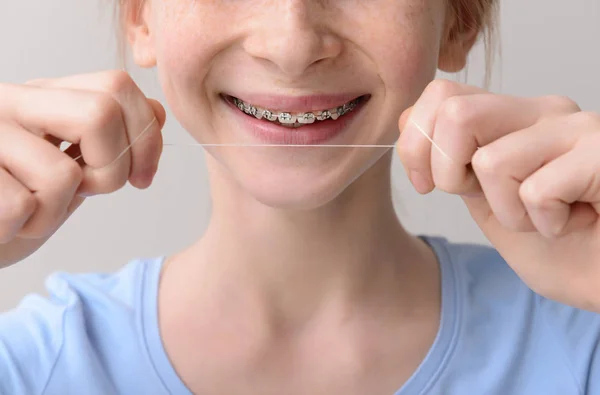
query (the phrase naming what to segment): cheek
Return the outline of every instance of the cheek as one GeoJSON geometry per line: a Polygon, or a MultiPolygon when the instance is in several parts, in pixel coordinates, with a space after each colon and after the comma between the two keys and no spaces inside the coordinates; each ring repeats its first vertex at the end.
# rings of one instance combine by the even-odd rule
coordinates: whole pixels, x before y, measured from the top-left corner
{"type": "Polygon", "coordinates": [[[413,97],[418,94],[436,74],[438,61],[441,31],[443,26],[443,13],[439,7],[421,1],[421,5],[405,8],[395,13],[391,10],[388,14],[392,17],[380,17],[386,21],[373,29],[375,37],[377,45],[371,47],[373,51],[371,55],[377,65],[380,80],[385,84],[386,93],[413,97]]]}
{"type": "Polygon", "coordinates": [[[159,3],[154,22],[157,33],[156,44],[162,66],[166,66],[171,70],[178,71],[191,67],[197,72],[206,69],[211,61],[220,51],[225,50],[238,33],[235,28],[243,22],[243,18],[248,16],[248,12],[240,12],[240,3],[236,1],[230,2],[219,0],[155,0],[159,3]]]}
{"type": "Polygon", "coordinates": [[[214,33],[214,29],[211,25],[213,21],[198,16],[193,14],[188,13],[185,15],[165,15],[158,23],[159,28],[156,36],[157,60],[159,68],[167,69],[175,73],[174,76],[184,76],[180,74],[189,68],[200,68],[210,58],[211,48],[217,38],[214,33]],[[198,26],[204,27],[200,30],[198,26]]]}
{"type": "Polygon", "coordinates": [[[421,38],[409,43],[403,43],[390,47],[389,53],[386,54],[380,70],[380,76],[386,86],[386,90],[387,94],[401,95],[412,99],[416,99],[416,97],[435,76],[437,70],[438,54],[438,47],[436,41],[425,38],[421,38]]]}
{"type": "Polygon", "coordinates": [[[205,0],[198,4],[192,0],[172,0],[173,4],[166,5],[157,15],[155,23],[157,30],[155,46],[156,50],[158,76],[166,98],[175,114],[185,123],[194,122],[185,118],[190,117],[190,112],[185,108],[204,108],[196,103],[190,102],[190,98],[203,100],[202,90],[213,59],[226,45],[228,38],[224,36],[219,26],[223,25],[224,10],[220,7],[211,7],[205,0]]]}

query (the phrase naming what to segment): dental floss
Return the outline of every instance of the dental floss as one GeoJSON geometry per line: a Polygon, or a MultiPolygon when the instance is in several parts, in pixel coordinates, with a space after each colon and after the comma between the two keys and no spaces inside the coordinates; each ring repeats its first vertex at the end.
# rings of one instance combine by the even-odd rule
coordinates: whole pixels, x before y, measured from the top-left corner
{"type": "MultiPolygon", "coordinates": [[[[119,160],[122,156],[126,154],[135,143],[148,132],[153,124],[158,121],[157,120],[155,116],[152,120],[140,134],[110,163],[100,168],[104,168],[110,166],[119,160]]],[[[73,159],[77,161],[83,157],[83,154],[80,154],[80,155],[73,159]]]]}
{"type": "Polygon", "coordinates": [[[191,146],[214,147],[284,147],[294,147],[298,148],[305,147],[321,147],[328,148],[335,147],[358,148],[394,148],[396,145],[337,145],[329,144],[331,145],[323,144],[277,144],[259,144],[227,143],[166,143],[162,146],[191,146]]]}
{"type": "Polygon", "coordinates": [[[426,137],[439,152],[446,158],[450,161],[454,163],[454,160],[443,151],[433,140],[423,128],[422,128],[413,120],[411,120],[411,123],[422,133],[424,137],[426,137]]]}
{"type": "MultiPolygon", "coordinates": [[[[176,147],[182,146],[221,147],[293,147],[298,148],[302,147],[345,148],[394,148],[396,145],[361,144],[357,145],[343,144],[338,145],[334,144],[310,144],[306,145],[284,144],[259,144],[227,143],[164,143],[163,146],[176,147]]],[[[131,149],[131,147],[135,144],[150,130],[152,125],[158,120],[154,117],[150,123],[146,127],[113,161],[102,168],[110,166],[116,162],[131,149]]],[[[432,144],[441,154],[449,160],[453,161],[433,140],[415,121],[410,121],[432,144]]],[[[77,161],[84,156],[81,154],[73,159],[77,161]]]]}

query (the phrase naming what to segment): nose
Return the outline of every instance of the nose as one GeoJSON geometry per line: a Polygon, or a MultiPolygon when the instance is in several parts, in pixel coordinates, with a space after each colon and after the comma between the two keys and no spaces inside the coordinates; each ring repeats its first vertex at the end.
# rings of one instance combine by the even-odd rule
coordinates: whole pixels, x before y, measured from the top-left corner
{"type": "Polygon", "coordinates": [[[298,77],[305,73],[314,65],[330,59],[335,59],[342,50],[342,43],[339,37],[335,36],[327,25],[331,15],[325,8],[322,0],[278,0],[267,2],[274,5],[262,8],[254,22],[255,30],[244,40],[244,48],[246,52],[255,58],[262,60],[277,68],[279,72],[290,78],[298,77]]]}

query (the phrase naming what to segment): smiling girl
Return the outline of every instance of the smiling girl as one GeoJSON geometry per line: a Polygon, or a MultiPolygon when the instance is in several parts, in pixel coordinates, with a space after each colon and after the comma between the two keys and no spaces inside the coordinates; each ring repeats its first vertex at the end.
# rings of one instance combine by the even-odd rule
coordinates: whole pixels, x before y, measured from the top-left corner
{"type": "MultiPolygon", "coordinates": [[[[49,298],[29,295],[16,309],[0,315],[0,394],[52,395],[163,394],[234,395],[591,394],[600,393],[597,343],[600,338],[600,232],[598,228],[600,115],[582,112],[574,101],[561,97],[524,98],[496,95],[479,88],[434,79],[437,70],[460,72],[476,40],[493,30],[497,0],[120,0],[121,28],[137,66],[156,69],[168,104],[180,124],[200,143],[324,145],[320,147],[206,147],[213,209],[206,233],[190,247],[171,256],[132,260],[116,273],[56,274],[48,279],[49,298]],[[396,217],[391,196],[391,160],[398,154],[415,188],[423,194],[436,188],[460,196],[494,248],[449,242],[443,238],[409,234],[396,217]],[[326,145],[393,144],[398,148],[331,148],[326,145]]],[[[118,191],[126,182],[143,189],[151,184],[159,163],[166,112],[160,103],[145,96],[124,70],[0,85],[0,267],[14,264],[35,252],[89,196],[118,191]],[[65,141],[74,144],[63,153],[58,146],[65,141]]]]}

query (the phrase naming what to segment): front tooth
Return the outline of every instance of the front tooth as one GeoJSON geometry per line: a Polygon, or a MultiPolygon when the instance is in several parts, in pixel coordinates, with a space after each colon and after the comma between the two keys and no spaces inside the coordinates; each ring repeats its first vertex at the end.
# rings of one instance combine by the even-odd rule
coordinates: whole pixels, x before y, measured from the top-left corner
{"type": "Polygon", "coordinates": [[[282,113],[280,113],[278,117],[279,122],[283,124],[294,124],[296,121],[296,116],[292,114],[284,112],[282,113]]]}
{"type": "Polygon", "coordinates": [[[336,120],[341,116],[351,111],[356,107],[357,103],[353,102],[347,103],[342,106],[314,113],[303,113],[295,115],[288,112],[274,113],[272,111],[256,107],[241,100],[233,97],[234,104],[242,111],[259,119],[266,119],[273,122],[278,121],[282,124],[289,125],[297,124],[298,126],[306,124],[311,124],[318,120],[321,121],[329,119],[336,120]]]}
{"type": "Polygon", "coordinates": [[[315,122],[315,115],[312,113],[306,113],[298,115],[297,120],[298,123],[303,124],[311,124],[315,122]]]}

